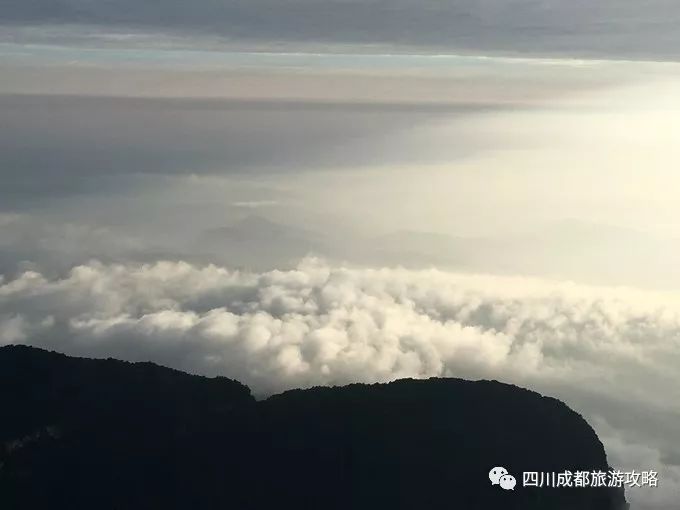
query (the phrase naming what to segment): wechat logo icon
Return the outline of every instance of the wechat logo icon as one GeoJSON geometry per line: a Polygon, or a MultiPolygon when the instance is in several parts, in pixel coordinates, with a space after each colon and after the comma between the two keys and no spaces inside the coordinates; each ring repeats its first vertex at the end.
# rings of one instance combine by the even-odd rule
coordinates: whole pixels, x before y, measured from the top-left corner
{"type": "Polygon", "coordinates": [[[489,471],[489,478],[493,486],[494,485],[499,485],[502,489],[507,490],[514,490],[516,483],[514,476],[510,475],[506,469],[502,467],[495,467],[489,471]]]}

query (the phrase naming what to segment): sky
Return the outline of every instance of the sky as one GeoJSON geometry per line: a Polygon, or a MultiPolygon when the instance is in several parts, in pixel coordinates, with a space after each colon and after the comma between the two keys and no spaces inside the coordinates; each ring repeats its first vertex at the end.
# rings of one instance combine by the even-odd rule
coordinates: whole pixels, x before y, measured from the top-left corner
{"type": "Polygon", "coordinates": [[[261,397],[290,388],[435,376],[498,379],[558,397],[587,418],[603,440],[612,464],[624,470],[659,470],[660,488],[628,491],[633,510],[668,510],[680,496],[680,375],[680,279],[674,255],[680,247],[680,103],[679,4],[669,1],[446,0],[441,2],[322,0],[190,2],[117,2],[3,0],[0,8],[0,344],[25,343],[72,354],[152,361],[194,373],[238,378],[261,397]]]}

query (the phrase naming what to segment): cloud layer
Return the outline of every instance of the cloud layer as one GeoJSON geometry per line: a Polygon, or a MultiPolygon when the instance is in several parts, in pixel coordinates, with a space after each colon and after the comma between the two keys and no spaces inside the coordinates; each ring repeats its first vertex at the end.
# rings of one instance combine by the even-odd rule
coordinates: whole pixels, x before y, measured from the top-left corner
{"type": "Polygon", "coordinates": [[[161,6],[148,0],[137,1],[95,2],[88,0],[10,0],[3,3],[4,24],[29,25],[52,23],[88,24],[116,28],[117,32],[109,35],[108,40],[135,39],[134,29],[142,28],[181,34],[195,33],[253,44],[266,44],[279,48],[286,44],[362,44],[444,49],[456,51],[518,52],[536,54],[559,54],[659,58],[678,58],[678,34],[676,28],[679,12],[677,2],[670,0],[604,0],[599,2],[550,0],[476,0],[421,1],[293,0],[282,2],[273,0],[245,1],[241,0],[184,2],[168,1],[161,6]]]}
{"type": "MultiPolygon", "coordinates": [[[[238,378],[261,396],[293,387],[391,380],[402,377],[452,376],[470,378],[497,378],[558,395],[592,420],[609,445],[613,460],[636,469],[660,468],[670,489],[680,480],[677,458],[680,435],[673,425],[680,417],[680,377],[676,369],[680,360],[680,295],[645,292],[621,288],[589,287],[536,279],[463,275],[434,270],[360,269],[333,266],[309,257],[294,270],[244,274],[215,266],[198,267],[182,262],[160,262],[149,265],[106,265],[95,262],[73,268],[64,278],[51,279],[31,270],[0,284],[0,343],[26,343],[78,355],[118,357],[133,360],[151,360],[192,372],[238,378]]],[[[662,491],[656,493],[639,501],[665,501],[662,491]]]]}
{"type": "Polygon", "coordinates": [[[150,265],[106,265],[96,262],[76,267],[63,279],[48,279],[38,272],[28,271],[1,285],[0,296],[4,319],[5,342],[20,339],[70,351],[101,355],[122,352],[129,358],[158,359],[195,372],[223,374],[241,378],[260,392],[279,391],[293,386],[443,375],[506,376],[557,382],[591,379],[622,392],[621,383],[631,390],[643,381],[676,393],[657,396],[660,404],[678,392],[673,368],[680,359],[680,296],[621,289],[579,286],[536,279],[464,275],[433,270],[379,269],[354,269],[331,266],[309,257],[294,270],[257,273],[237,272],[215,266],[198,267],[182,262],[160,262],[150,265]],[[624,372],[627,380],[615,379],[624,372]]]}

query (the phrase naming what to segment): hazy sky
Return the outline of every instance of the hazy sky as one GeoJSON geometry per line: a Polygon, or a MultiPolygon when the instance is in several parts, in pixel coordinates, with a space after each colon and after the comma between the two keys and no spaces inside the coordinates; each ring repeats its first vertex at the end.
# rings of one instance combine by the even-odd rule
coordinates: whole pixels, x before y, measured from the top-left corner
{"type": "MultiPolygon", "coordinates": [[[[422,0],[417,2],[410,0],[239,0],[182,2],[175,0],[159,3],[148,0],[119,0],[115,2],[84,0],[3,0],[1,21],[8,25],[21,28],[39,25],[92,25],[107,28],[108,36],[94,35],[108,42],[137,41],[135,34],[152,31],[168,34],[161,42],[198,35],[202,40],[216,44],[222,41],[246,46],[275,47],[308,45],[318,51],[326,45],[346,45],[367,48],[388,46],[401,48],[477,54],[489,52],[543,55],[612,57],[654,60],[678,59],[680,7],[674,0],[602,0],[595,2],[584,0],[422,0]]],[[[145,48],[150,42],[139,36],[145,48]]],[[[22,37],[10,32],[9,37],[22,37]]]]}
{"type": "Polygon", "coordinates": [[[0,344],[22,342],[76,354],[151,360],[192,372],[237,377],[263,395],[292,387],[438,375],[505,380],[557,396],[588,418],[604,441],[613,464],[624,469],[660,469],[662,487],[649,491],[628,491],[634,510],[667,510],[680,494],[680,377],[680,279],[675,256],[680,248],[680,122],[679,3],[670,1],[471,0],[442,2],[322,0],[194,2],[117,1],[4,1],[0,20],[0,344]]]}

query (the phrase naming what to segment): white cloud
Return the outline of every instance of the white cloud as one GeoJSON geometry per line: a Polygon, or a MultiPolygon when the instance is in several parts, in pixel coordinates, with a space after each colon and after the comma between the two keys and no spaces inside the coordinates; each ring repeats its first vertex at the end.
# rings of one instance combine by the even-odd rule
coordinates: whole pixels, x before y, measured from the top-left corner
{"type": "Polygon", "coordinates": [[[26,338],[24,331],[25,326],[23,317],[19,316],[10,316],[8,317],[0,317],[0,346],[20,342],[26,338]]]}
{"type": "Polygon", "coordinates": [[[631,503],[634,510],[648,510],[673,508],[677,503],[677,496],[680,492],[680,466],[675,461],[669,462],[664,453],[657,447],[630,441],[603,420],[597,418],[593,423],[601,439],[606,446],[610,463],[615,465],[624,472],[647,470],[655,470],[658,474],[659,486],[632,489],[628,491],[628,499],[631,503]]]}
{"type": "MultiPolygon", "coordinates": [[[[680,419],[680,376],[676,368],[680,359],[680,294],[640,291],[626,288],[594,287],[538,279],[457,274],[434,270],[417,271],[395,268],[361,269],[333,266],[309,257],[294,270],[246,273],[215,266],[199,267],[181,262],[160,262],[150,265],[106,265],[95,262],[73,268],[63,279],[51,279],[34,271],[0,283],[0,337],[3,343],[22,342],[74,354],[154,361],[185,370],[210,375],[220,374],[239,379],[261,395],[301,386],[392,380],[401,377],[454,376],[468,378],[497,378],[558,396],[587,417],[602,434],[614,461],[639,470],[660,467],[668,488],[680,486],[679,472],[668,460],[679,456],[680,433],[671,424],[680,419]]],[[[653,497],[630,495],[638,503],[667,501],[663,486],[653,497]]]]}

